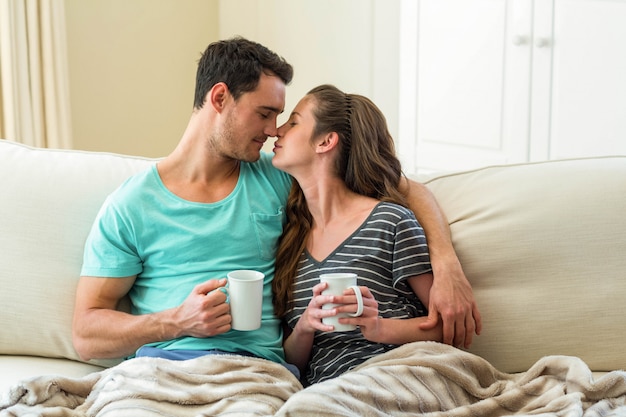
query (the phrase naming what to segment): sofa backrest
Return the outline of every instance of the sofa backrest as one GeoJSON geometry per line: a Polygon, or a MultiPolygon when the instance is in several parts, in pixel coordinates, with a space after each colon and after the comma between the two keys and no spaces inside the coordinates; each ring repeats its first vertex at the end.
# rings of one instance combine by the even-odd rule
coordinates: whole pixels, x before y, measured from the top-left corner
{"type": "MultiPolygon", "coordinates": [[[[79,359],[71,343],[71,326],[75,289],[81,268],[84,243],[97,212],[107,195],[132,174],[144,169],[156,161],[151,159],[93,152],[69,151],[32,148],[0,139],[0,309],[0,354],[12,354],[79,359]]],[[[108,366],[112,361],[91,361],[108,366]]]]}
{"type": "Polygon", "coordinates": [[[484,357],[499,369],[506,372],[524,371],[544,355],[571,355],[581,357],[595,372],[626,368],[626,221],[626,157],[618,156],[491,167],[460,173],[439,176],[425,182],[437,198],[449,221],[454,244],[467,277],[472,283],[484,323],[483,334],[475,339],[471,351],[484,357]]]}
{"type": "MultiPolygon", "coordinates": [[[[453,241],[467,276],[471,280],[484,322],[483,334],[475,339],[471,351],[484,357],[503,372],[522,372],[544,355],[572,355],[581,357],[595,371],[626,369],[626,342],[624,301],[626,297],[626,157],[608,157],[502,166],[439,176],[426,181],[451,223],[453,241]]],[[[91,152],[35,149],[0,139],[0,347],[0,354],[27,355],[79,359],[71,343],[71,326],[75,289],[81,267],[84,242],[97,212],[107,195],[131,175],[156,163],[155,159],[91,152]]],[[[116,361],[91,361],[104,366],[116,361]]]]}

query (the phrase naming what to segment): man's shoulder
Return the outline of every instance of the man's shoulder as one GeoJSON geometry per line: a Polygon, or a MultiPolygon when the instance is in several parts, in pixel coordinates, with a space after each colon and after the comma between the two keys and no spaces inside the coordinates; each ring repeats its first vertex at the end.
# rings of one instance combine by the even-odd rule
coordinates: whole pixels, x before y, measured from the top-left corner
{"type": "Polygon", "coordinates": [[[111,202],[115,202],[118,204],[128,202],[130,205],[133,200],[142,199],[142,195],[151,190],[156,186],[156,182],[154,178],[154,169],[152,166],[130,176],[123,182],[109,195],[108,200],[111,202]]]}

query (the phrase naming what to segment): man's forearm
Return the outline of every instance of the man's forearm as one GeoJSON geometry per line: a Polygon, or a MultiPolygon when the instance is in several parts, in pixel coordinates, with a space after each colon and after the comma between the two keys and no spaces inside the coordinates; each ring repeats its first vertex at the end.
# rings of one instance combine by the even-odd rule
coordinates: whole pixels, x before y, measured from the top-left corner
{"type": "Polygon", "coordinates": [[[431,264],[433,271],[433,283],[429,305],[429,319],[419,327],[423,330],[432,329],[438,322],[440,317],[443,322],[443,339],[444,343],[467,347],[471,344],[474,332],[479,335],[482,327],[480,313],[474,298],[471,286],[463,271],[460,261],[453,246],[448,221],[432,193],[424,185],[408,180],[406,184],[408,205],[413,210],[425,233],[430,253],[431,264]]]}
{"type": "Polygon", "coordinates": [[[136,316],[113,310],[99,309],[101,310],[92,311],[80,318],[75,320],[73,327],[73,341],[76,351],[83,360],[97,359],[118,358],[126,357],[135,353],[138,348],[146,344],[160,340],[164,340],[165,336],[164,322],[155,315],[148,315],[136,316]]]}
{"type": "Polygon", "coordinates": [[[431,257],[431,261],[435,274],[435,279],[439,274],[436,273],[438,269],[445,268],[447,265],[459,263],[453,246],[448,221],[436,200],[434,196],[426,186],[411,180],[406,180],[405,186],[406,190],[406,196],[409,207],[415,214],[418,221],[424,230],[426,237],[431,257]]]}

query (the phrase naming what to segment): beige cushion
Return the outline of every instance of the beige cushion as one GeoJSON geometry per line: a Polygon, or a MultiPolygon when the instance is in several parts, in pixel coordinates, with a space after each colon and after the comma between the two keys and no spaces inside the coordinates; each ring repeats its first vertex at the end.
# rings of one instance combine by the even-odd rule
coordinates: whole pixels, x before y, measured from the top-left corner
{"type": "Polygon", "coordinates": [[[13,354],[78,359],[71,342],[71,326],[75,289],[81,267],[84,241],[99,208],[106,196],[128,176],[151,165],[154,160],[101,153],[34,149],[0,139],[0,304],[2,311],[0,315],[0,354],[13,354]]]}
{"type": "Polygon", "coordinates": [[[461,173],[444,175],[425,182],[440,203],[451,225],[453,241],[466,274],[473,285],[484,323],[484,333],[474,341],[471,351],[484,357],[500,370],[511,372],[524,371],[542,356],[558,354],[580,356],[595,371],[601,371],[626,368],[626,222],[626,157],[608,157],[492,167],[461,173]]]}
{"type": "Polygon", "coordinates": [[[20,381],[42,375],[61,375],[67,377],[82,377],[90,373],[101,371],[105,368],[99,366],[66,359],[25,356],[16,356],[0,355],[0,405],[2,402],[2,394],[7,395],[9,388],[20,381]]]}

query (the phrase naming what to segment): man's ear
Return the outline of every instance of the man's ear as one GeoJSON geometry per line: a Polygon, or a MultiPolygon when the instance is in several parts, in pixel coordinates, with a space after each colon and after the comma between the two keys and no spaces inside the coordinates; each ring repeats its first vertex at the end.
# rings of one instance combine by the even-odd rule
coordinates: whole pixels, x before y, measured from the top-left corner
{"type": "Polygon", "coordinates": [[[331,132],[323,135],[321,139],[318,143],[316,147],[316,153],[323,153],[328,152],[333,149],[338,145],[339,139],[337,132],[331,132]]]}
{"type": "Polygon", "coordinates": [[[218,113],[221,113],[225,106],[227,99],[230,95],[228,87],[224,82],[220,82],[215,84],[207,94],[206,102],[218,113]]]}

